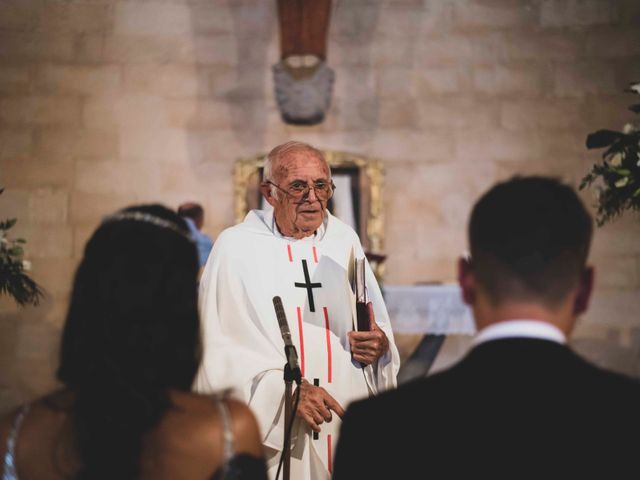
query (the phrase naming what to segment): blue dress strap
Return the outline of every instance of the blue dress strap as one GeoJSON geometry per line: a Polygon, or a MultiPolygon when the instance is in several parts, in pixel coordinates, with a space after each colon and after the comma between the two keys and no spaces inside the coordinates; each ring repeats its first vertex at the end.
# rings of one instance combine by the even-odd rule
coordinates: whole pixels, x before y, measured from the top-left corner
{"type": "Polygon", "coordinates": [[[8,439],[6,452],[4,458],[3,473],[2,480],[18,480],[15,462],[15,446],[19,431],[21,427],[24,418],[28,412],[31,404],[26,403],[19,411],[14,419],[12,427],[8,439]]]}
{"type": "Polygon", "coordinates": [[[228,406],[223,397],[216,397],[216,403],[219,409],[221,415],[223,431],[223,451],[224,458],[222,470],[222,478],[224,478],[229,468],[229,464],[234,455],[232,424],[232,418],[228,406]]]}

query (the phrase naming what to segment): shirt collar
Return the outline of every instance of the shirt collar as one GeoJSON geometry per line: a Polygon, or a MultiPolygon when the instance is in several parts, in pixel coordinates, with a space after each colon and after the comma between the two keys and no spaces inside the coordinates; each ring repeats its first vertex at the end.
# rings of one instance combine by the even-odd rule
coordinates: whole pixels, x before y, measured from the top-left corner
{"type": "Polygon", "coordinates": [[[480,331],[475,337],[473,341],[473,346],[492,340],[507,338],[533,338],[547,340],[562,344],[567,342],[566,337],[562,331],[549,323],[539,320],[519,319],[515,319],[489,325],[480,331]]]}

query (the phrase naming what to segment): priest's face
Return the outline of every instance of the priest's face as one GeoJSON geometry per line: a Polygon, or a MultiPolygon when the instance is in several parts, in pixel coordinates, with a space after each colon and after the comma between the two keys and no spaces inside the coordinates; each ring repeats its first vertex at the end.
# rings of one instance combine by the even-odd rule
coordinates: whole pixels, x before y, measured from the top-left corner
{"type": "Polygon", "coordinates": [[[293,151],[273,164],[272,184],[262,190],[267,200],[274,208],[274,214],[277,226],[283,235],[296,238],[303,238],[314,234],[315,230],[322,224],[331,190],[331,182],[329,169],[324,159],[318,157],[313,151],[293,151]],[[326,186],[329,190],[321,187],[326,186]]]}

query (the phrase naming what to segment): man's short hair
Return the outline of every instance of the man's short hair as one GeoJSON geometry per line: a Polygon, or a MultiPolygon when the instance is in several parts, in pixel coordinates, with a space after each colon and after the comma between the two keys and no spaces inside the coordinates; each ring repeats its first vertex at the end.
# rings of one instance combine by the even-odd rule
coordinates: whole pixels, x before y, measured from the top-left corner
{"type": "Polygon", "coordinates": [[[580,276],[584,270],[593,231],[593,220],[572,188],[553,178],[537,176],[515,176],[509,180],[495,185],[477,201],[472,211],[468,230],[473,272],[480,287],[486,291],[491,302],[497,304],[513,301],[535,301],[552,308],[558,306],[578,283],[580,276]]]}
{"type": "Polygon", "coordinates": [[[177,212],[180,216],[189,218],[193,220],[196,225],[200,228],[203,222],[204,218],[204,212],[203,208],[200,204],[193,202],[188,202],[180,205],[177,212]]]}

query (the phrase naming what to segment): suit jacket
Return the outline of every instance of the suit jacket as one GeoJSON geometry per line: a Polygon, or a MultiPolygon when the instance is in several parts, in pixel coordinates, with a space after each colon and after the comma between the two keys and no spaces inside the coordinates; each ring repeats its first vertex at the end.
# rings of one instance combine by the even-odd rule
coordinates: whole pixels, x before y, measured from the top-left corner
{"type": "Polygon", "coordinates": [[[397,389],[350,405],[344,417],[334,462],[334,479],[361,478],[369,480],[380,478],[519,478],[533,476],[540,478],[556,478],[562,473],[571,478],[602,476],[609,478],[637,478],[640,474],[640,381],[593,366],[564,345],[547,340],[526,338],[508,338],[488,341],[475,347],[458,363],[446,371],[402,385],[397,389]],[[384,438],[387,448],[376,453],[372,448],[384,438]]]}

